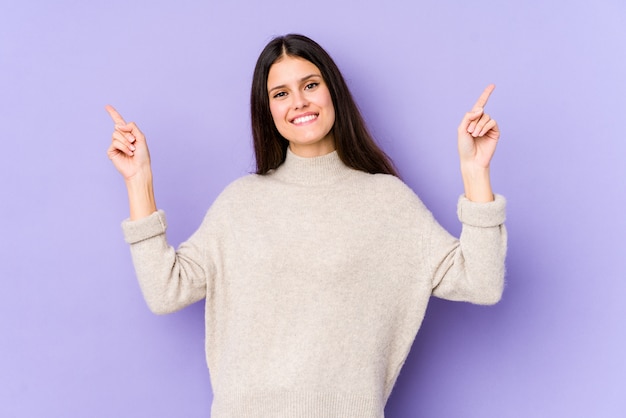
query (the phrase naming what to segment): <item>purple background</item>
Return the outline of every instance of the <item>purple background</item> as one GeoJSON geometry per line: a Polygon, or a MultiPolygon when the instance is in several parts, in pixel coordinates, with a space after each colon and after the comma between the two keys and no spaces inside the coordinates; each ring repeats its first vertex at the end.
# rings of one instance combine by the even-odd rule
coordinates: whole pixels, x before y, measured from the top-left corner
{"type": "Polygon", "coordinates": [[[136,120],[147,135],[153,159],[158,206],[168,211],[170,241],[177,245],[195,230],[208,206],[227,183],[251,170],[253,159],[250,143],[248,97],[253,65],[261,49],[273,35],[295,32],[307,34],[322,44],[338,62],[375,136],[396,162],[404,178],[452,233],[459,234],[454,205],[462,189],[456,152],[456,125],[488,82],[498,86],[487,108],[504,131],[492,169],[494,188],[508,198],[509,247],[507,285],[502,303],[490,308],[434,300],[386,409],[388,417],[626,417],[626,324],[625,221],[626,3],[621,0],[575,1],[463,1],[401,2],[320,0],[310,3],[269,0],[264,2],[136,1],[0,1],[0,108],[2,148],[0,168],[0,417],[208,417],[212,395],[204,355],[202,303],[166,317],[153,316],[144,305],[119,225],[128,212],[124,185],[105,155],[113,125],[102,107],[111,102],[130,120],[136,120]]]}

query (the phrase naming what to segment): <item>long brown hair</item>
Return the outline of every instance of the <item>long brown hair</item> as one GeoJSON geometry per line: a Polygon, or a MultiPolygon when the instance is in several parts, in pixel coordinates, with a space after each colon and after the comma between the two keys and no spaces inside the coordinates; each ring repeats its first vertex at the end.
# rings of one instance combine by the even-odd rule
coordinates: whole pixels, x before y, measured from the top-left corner
{"type": "Polygon", "coordinates": [[[257,60],[254,72],[251,93],[251,117],[253,138],[257,168],[256,174],[265,174],[276,168],[284,162],[289,143],[278,131],[271,116],[267,86],[267,80],[271,66],[284,55],[306,59],[318,68],[329,89],[335,111],[335,120],[333,131],[337,153],[344,164],[352,168],[373,174],[378,173],[398,175],[390,159],[378,146],[369,132],[343,77],[329,54],[316,42],[305,36],[296,33],[275,38],[267,44],[257,60]]]}

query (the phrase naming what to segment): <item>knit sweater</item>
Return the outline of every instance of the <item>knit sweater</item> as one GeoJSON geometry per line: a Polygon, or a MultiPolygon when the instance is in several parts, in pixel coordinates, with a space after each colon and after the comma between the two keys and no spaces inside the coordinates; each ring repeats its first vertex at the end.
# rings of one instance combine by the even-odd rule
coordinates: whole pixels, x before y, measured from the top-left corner
{"type": "Polygon", "coordinates": [[[285,162],[267,175],[247,175],[228,186],[211,206],[198,230],[176,250],[166,243],[166,220],[162,210],[138,221],[123,221],[124,238],[129,243],[138,279],[148,305],[156,313],[170,313],[205,298],[206,354],[214,394],[212,418],[285,418],[342,417],[383,418],[384,407],[422,321],[430,296],[488,305],[497,302],[502,294],[506,247],[505,200],[499,195],[490,203],[474,203],[461,196],[457,213],[463,225],[460,240],[450,235],[437,222],[414,193],[396,177],[353,170],[342,163],[336,152],[316,158],[301,158],[289,152],[285,162]]]}

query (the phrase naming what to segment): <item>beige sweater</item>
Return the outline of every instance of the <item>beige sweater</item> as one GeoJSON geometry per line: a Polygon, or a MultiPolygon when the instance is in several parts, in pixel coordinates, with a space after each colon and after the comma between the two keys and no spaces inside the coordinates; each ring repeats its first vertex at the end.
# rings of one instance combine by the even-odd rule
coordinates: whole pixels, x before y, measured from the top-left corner
{"type": "Polygon", "coordinates": [[[318,158],[301,158],[289,153],[286,162],[268,176],[249,175],[234,182],[216,199],[196,233],[176,251],[166,243],[166,218],[161,210],[142,220],[122,223],[126,240],[130,245],[136,272],[148,305],[156,313],[169,313],[206,298],[206,354],[214,395],[212,418],[240,417],[340,417],[379,418],[421,323],[431,294],[446,299],[485,304],[497,303],[502,293],[506,247],[505,202],[500,195],[491,203],[473,203],[461,197],[457,211],[464,228],[459,241],[442,229],[417,197],[402,181],[390,175],[372,175],[345,167],[335,152],[318,158]]]}

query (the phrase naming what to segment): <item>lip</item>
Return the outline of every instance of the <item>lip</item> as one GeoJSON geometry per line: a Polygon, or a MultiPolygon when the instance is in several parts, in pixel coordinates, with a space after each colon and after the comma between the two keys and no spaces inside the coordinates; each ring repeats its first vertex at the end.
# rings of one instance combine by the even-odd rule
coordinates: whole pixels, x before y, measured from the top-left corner
{"type": "Polygon", "coordinates": [[[308,112],[299,115],[291,119],[289,122],[295,125],[300,126],[315,122],[318,118],[319,117],[319,113],[313,112],[308,112]],[[296,121],[303,118],[307,118],[309,117],[313,117],[308,120],[297,122],[296,121]]]}

